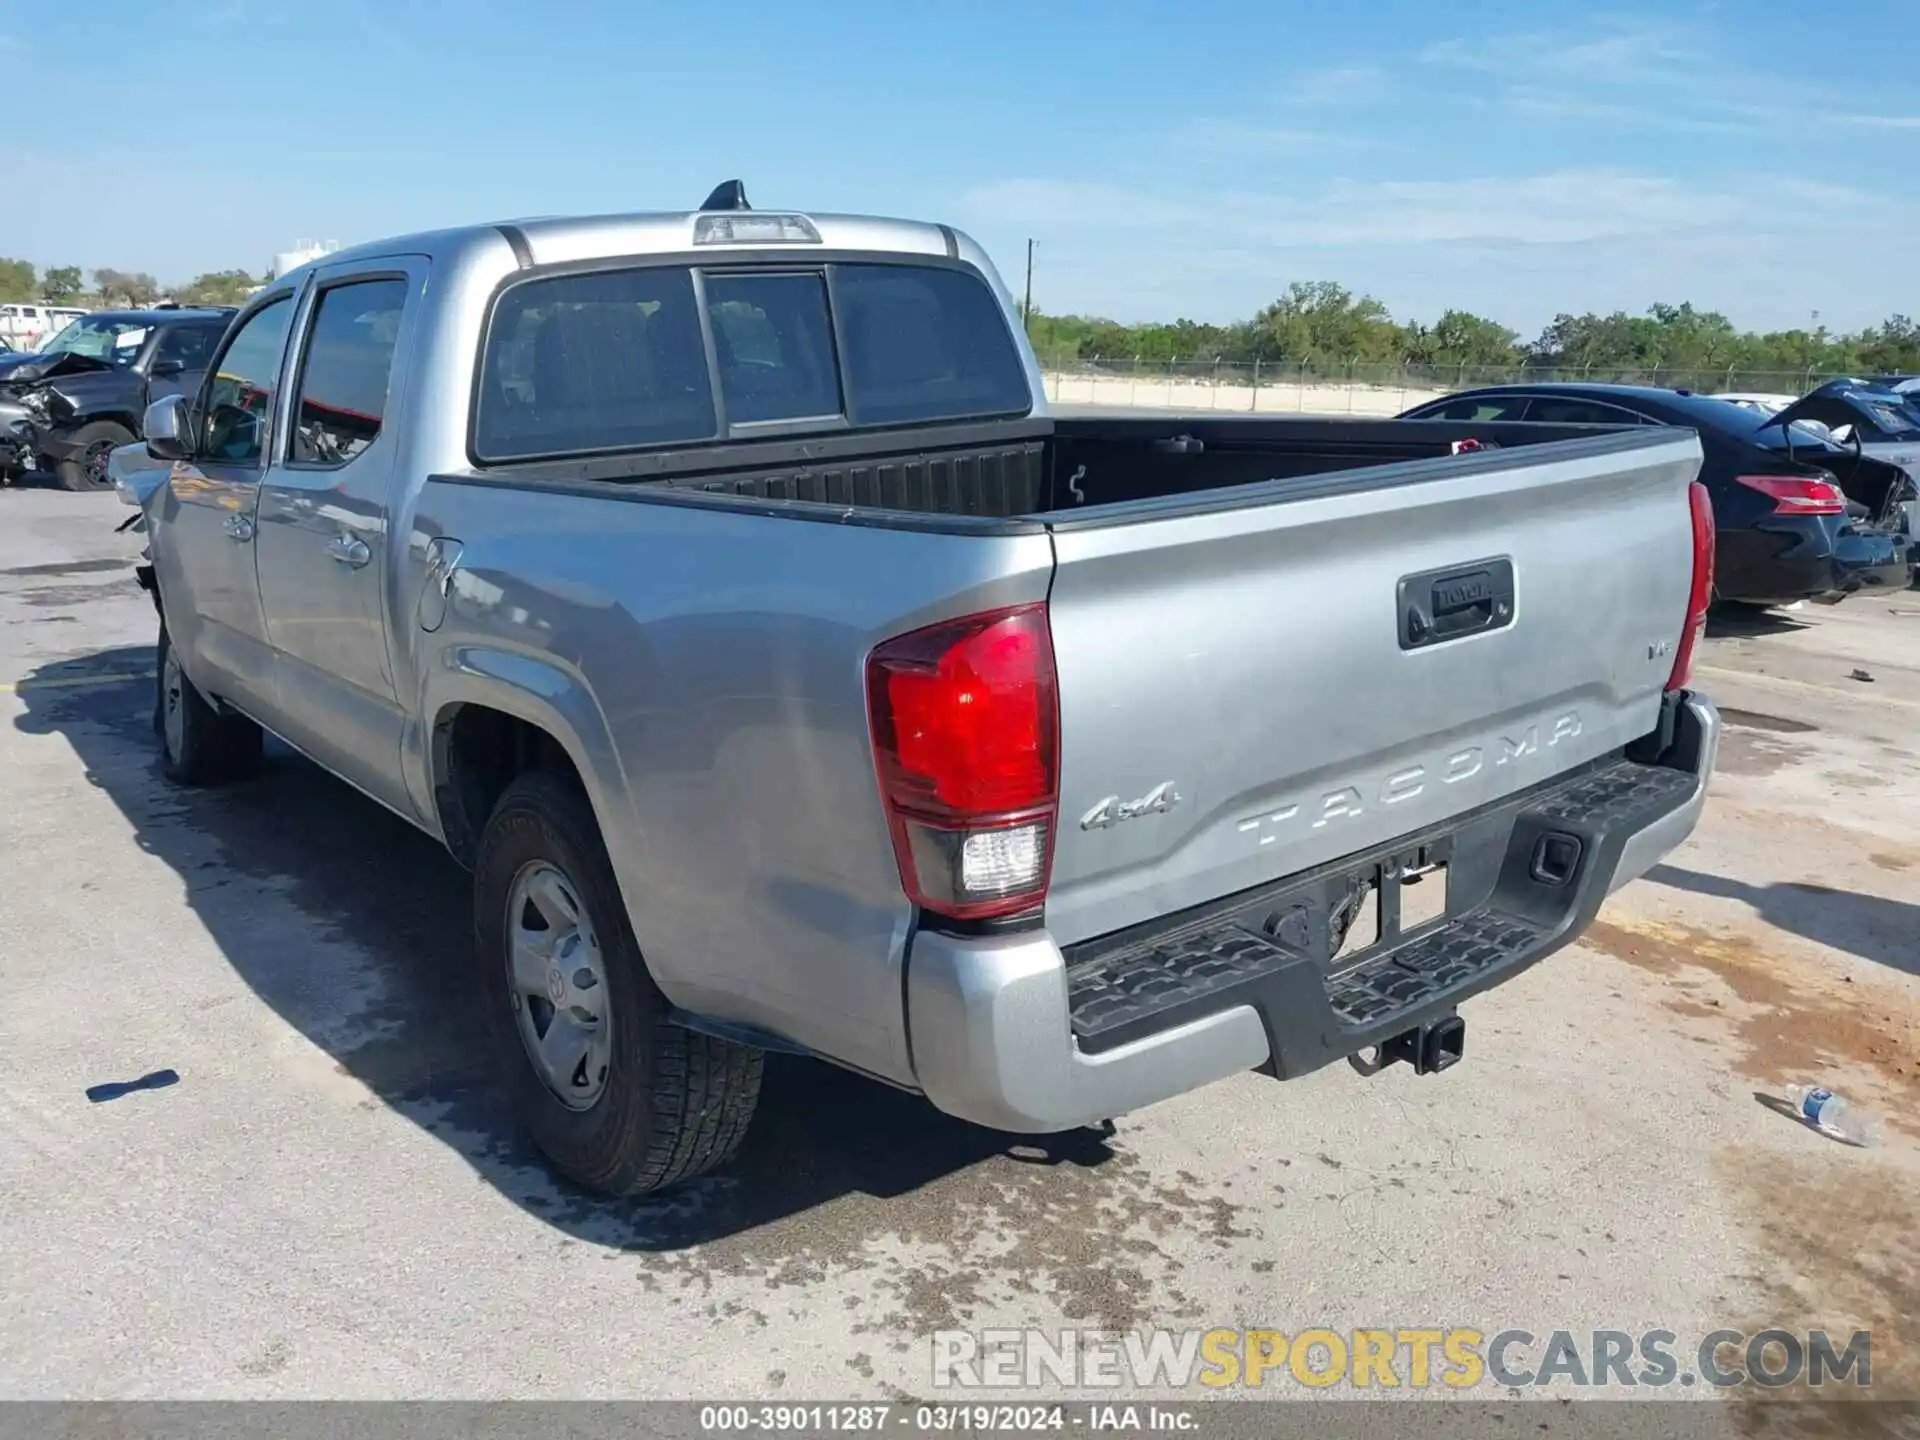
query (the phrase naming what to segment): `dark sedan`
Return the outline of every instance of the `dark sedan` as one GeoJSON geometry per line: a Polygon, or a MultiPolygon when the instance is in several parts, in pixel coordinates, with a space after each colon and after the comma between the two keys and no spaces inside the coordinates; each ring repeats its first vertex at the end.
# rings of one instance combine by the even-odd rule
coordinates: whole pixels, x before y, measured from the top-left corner
{"type": "Polygon", "coordinates": [[[1765,605],[1804,599],[1834,600],[1868,587],[1904,588],[1911,579],[1909,538],[1903,533],[1903,507],[1912,483],[1897,469],[1798,427],[1778,427],[1744,408],[1685,391],[1599,384],[1538,384],[1468,390],[1410,409],[1401,418],[1620,425],[1655,424],[1691,428],[1700,435],[1704,457],[1700,478],[1710,494],[1717,529],[1716,598],[1765,605]],[[1870,497],[1850,502],[1849,493],[1870,497]]]}

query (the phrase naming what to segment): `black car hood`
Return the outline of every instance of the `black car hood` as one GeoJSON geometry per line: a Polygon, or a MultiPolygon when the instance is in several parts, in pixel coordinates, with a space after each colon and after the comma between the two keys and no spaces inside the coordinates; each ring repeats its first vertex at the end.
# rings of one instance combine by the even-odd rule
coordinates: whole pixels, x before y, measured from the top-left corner
{"type": "Polygon", "coordinates": [[[71,352],[52,354],[26,352],[0,355],[0,385],[22,386],[66,375],[104,371],[111,371],[116,368],[109,362],[71,352]]]}

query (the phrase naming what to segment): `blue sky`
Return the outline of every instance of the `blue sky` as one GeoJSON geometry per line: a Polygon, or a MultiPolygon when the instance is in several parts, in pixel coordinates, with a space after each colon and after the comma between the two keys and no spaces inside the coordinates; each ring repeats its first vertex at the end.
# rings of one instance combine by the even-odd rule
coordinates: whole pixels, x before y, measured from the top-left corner
{"type": "Polygon", "coordinates": [[[1920,211],[1920,37],[1910,5],[1874,0],[1825,7],[1774,0],[1591,9],[1528,3],[1278,3],[1274,0],[850,0],[535,4],[525,0],[0,0],[0,67],[13,97],[0,146],[0,256],[149,270],[167,281],[234,265],[256,271],[302,236],[354,241],[447,224],[537,214],[690,207],[722,178],[743,177],[756,204],[943,218],[976,234],[1019,290],[1026,237],[1039,240],[1035,295],[1042,308],[1138,318],[1238,319],[1301,279],[1336,279],[1418,319],[1461,304],[1532,334],[1556,312],[1692,299],[1748,325],[1853,328],[1920,307],[1914,246],[1920,211]]]}

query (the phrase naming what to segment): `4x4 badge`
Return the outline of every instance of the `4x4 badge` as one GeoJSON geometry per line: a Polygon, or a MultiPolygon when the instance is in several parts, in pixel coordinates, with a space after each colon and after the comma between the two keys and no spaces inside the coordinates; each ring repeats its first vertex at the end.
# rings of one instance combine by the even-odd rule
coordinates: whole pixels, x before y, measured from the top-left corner
{"type": "Polygon", "coordinates": [[[1168,780],[1138,799],[1123,801],[1117,796],[1110,796],[1102,800],[1081,817],[1080,826],[1084,831],[1109,828],[1121,822],[1149,814],[1164,813],[1180,802],[1175,783],[1168,780]]]}

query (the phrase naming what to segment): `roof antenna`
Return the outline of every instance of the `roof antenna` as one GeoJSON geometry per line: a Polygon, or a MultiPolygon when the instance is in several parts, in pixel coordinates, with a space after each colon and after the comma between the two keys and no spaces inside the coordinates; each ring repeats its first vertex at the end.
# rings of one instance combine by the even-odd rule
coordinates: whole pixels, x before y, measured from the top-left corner
{"type": "Polygon", "coordinates": [[[743,184],[739,179],[726,181],[714,189],[700,208],[703,211],[742,211],[751,209],[743,184]]]}

